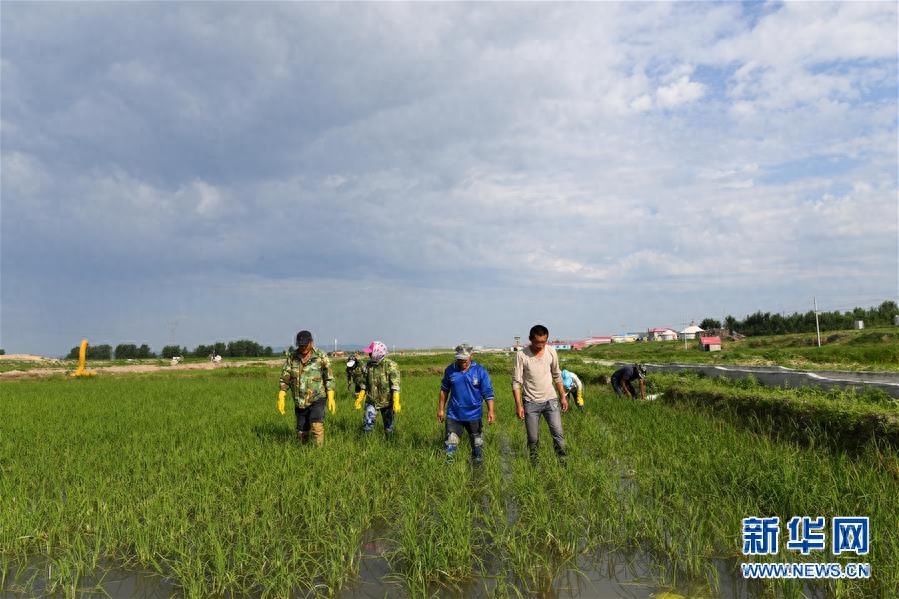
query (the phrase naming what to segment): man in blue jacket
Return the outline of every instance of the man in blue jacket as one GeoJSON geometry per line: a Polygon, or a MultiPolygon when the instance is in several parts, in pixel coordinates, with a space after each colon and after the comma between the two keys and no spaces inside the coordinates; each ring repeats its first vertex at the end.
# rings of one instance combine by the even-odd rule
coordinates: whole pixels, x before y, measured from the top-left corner
{"type": "Polygon", "coordinates": [[[487,403],[487,423],[495,422],[494,405],[494,391],[488,374],[485,368],[472,360],[472,347],[466,344],[461,344],[455,348],[455,362],[445,369],[439,395],[438,421],[445,424],[445,446],[448,462],[454,461],[456,452],[463,430],[467,431],[471,450],[473,464],[480,465],[483,460],[482,403],[487,403]]]}

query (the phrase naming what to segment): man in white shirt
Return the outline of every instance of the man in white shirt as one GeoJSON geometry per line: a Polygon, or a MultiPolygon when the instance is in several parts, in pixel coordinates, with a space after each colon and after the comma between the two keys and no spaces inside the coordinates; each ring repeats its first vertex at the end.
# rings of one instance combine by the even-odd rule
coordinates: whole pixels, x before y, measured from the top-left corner
{"type": "Polygon", "coordinates": [[[549,331],[545,326],[537,324],[532,327],[529,334],[530,345],[517,353],[515,366],[512,377],[512,386],[518,418],[525,421],[527,434],[527,443],[531,461],[536,462],[538,454],[538,444],[539,422],[541,414],[546,419],[553,441],[555,451],[560,460],[564,460],[566,454],[564,437],[560,413],[569,410],[557,354],[554,348],[547,345],[549,331]]]}

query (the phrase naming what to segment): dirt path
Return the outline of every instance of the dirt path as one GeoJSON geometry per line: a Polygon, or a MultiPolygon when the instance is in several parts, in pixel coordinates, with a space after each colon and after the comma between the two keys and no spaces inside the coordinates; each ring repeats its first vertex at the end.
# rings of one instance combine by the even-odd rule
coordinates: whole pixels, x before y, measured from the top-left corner
{"type": "MultiPolygon", "coordinates": [[[[89,362],[87,370],[102,374],[116,374],[139,373],[162,371],[205,370],[253,365],[264,365],[269,366],[282,364],[282,359],[262,359],[249,361],[224,361],[219,363],[203,362],[169,365],[141,364],[103,366],[93,367],[89,362]]],[[[58,360],[51,360],[33,356],[38,360],[28,359],[28,361],[35,361],[44,360],[55,366],[42,367],[25,370],[13,370],[0,373],[0,380],[10,380],[28,378],[37,378],[60,375],[74,369],[71,364],[60,364],[58,360]]],[[[13,356],[4,356],[8,358],[13,358],[13,356]]],[[[22,360],[24,358],[14,358],[22,360]]]]}

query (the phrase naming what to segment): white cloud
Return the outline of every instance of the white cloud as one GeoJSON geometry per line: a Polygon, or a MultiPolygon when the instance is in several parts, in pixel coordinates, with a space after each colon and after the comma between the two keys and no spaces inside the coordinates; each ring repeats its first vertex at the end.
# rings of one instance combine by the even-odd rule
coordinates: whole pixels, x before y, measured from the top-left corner
{"type": "Polygon", "coordinates": [[[657,103],[664,108],[669,108],[692,102],[702,98],[705,88],[702,84],[690,80],[688,76],[684,75],[675,82],[669,85],[657,88],[656,93],[657,103]]]}
{"type": "Polygon", "coordinates": [[[636,112],[644,112],[649,110],[652,108],[653,104],[652,98],[648,94],[643,94],[631,102],[630,107],[636,112]]]}
{"type": "MultiPolygon", "coordinates": [[[[738,299],[753,285],[788,288],[793,277],[811,276],[855,258],[863,280],[887,289],[895,279],[896,230],[895,4],[797,3],[770,6],[754,25],[741,16],[741,4],[627,3],[493,5],[341,4],[205,5],[93,5],[83,12],[68,5],[11,4],[3,10],[3,150],[4,254],[45,246],[65,257],[83,237],[119,244],[125,275],[98,250],[93,271],[113,280],[145,271],[174,271],[186,281],[220,272],[288,290],[333,279],[335,295],[362,281],[371,288],[402,293],[438,298],[460,277],[483,294],[515,306],[492,319],[531,314],[518,287],[537,275],[559,299],[571,289],[619,294],[652,281],[643,308],[657,313],[650,298],[678,292],[684,302],[704,301],[690,290],[710,277],[738,299]],[[159,260],[159,248],[173,248],[181,257],[177,264],[159,260]],[[809,261],[810,247],[824,244],[829,256],[809,261]]],[[[30,271],[47,272],[66,265],[34,259],[30,271]]],[[[23,261],[5,276],[26,277],[28,255],[14,255],[23,261]]],[[[573,320],[578,307],[552,303],[573,320]]]]}

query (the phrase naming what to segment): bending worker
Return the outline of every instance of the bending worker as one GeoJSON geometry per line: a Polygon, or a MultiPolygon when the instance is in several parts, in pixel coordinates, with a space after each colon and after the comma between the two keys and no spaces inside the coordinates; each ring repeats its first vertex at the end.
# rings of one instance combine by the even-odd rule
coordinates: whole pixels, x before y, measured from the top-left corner
{"type": "Polygon", "coordinates": [[[364,373],[360,378],[360,390],[356,396],[355,409],[362,409],[364,401],[363,428],[363,433],[371,433],[378,413],[381,413],[385,434],[388,438],[392,436],[394,429],[394,420],[395,414],[401,411],[400,394],[400,372],[397,363],[387,358],[388,351],[386,345],[380,341],[374,341],[363,351],[369,354],[369,359],[364,369],[364,373]]]}
{"type": "Polygon", "coordinates": [[[361,385],[364,374],[364,363],[359,352],[355,352],[347,359],[346,366],[346,378],[347,392],[352,390],[355,395],[361,390],[361,385]]]}
{"type": "Polygon", "coordinates": [[[582,410],[584,405],[584,397],[583,384],[576,374],[564,368],[561,372],[563,386],[568,394],[569,400],[573,398],[578,410],[582,410]]]}
{"type": "Polygon", "coordinates": [[[633,385],[633,381],[639,380],[640,386],[640,398],[645,400],[645,385],[646,369],[643,364],[635,363],[636,364],[624,366],[616,371],[611,378],[611,383],[616,395],[620,396],[625,395],[630,399],[636,399],[636,390],[633,385]]]}
{"type": "Polygon", "coordinates": [[[439,394],[438,421],[445,424],[445,445],[447,462],[453,462],[463,430],[467,431],[473,464],[480,465],[483,460],[482,404],[487,403],[487,421],[491,424],[495,421],[494,406],[494,392],[488,373],[484,367],[472,360],[473,351],[470,345],[461,344],[455,348],[455,361],[445,369],[439,394]]]}
{"type": "Polygon", "coordinates": [[[312,334],[305,329],[296,334],[296,349],[291,348],[287,354],[286,360],[281,372],[277,408],[282,415],[286,415],[285,406],[286,395],[289,390],[293,400],[296,419],[296,437],[301,442],[307,442],[310,431],[317,447],[322,446],[324,439],[324,419],[326,403],[328,411],[333,415],[336,411],[334,396],[334,378],[329,359],[324,352],[314,347],[312,334]]]}

